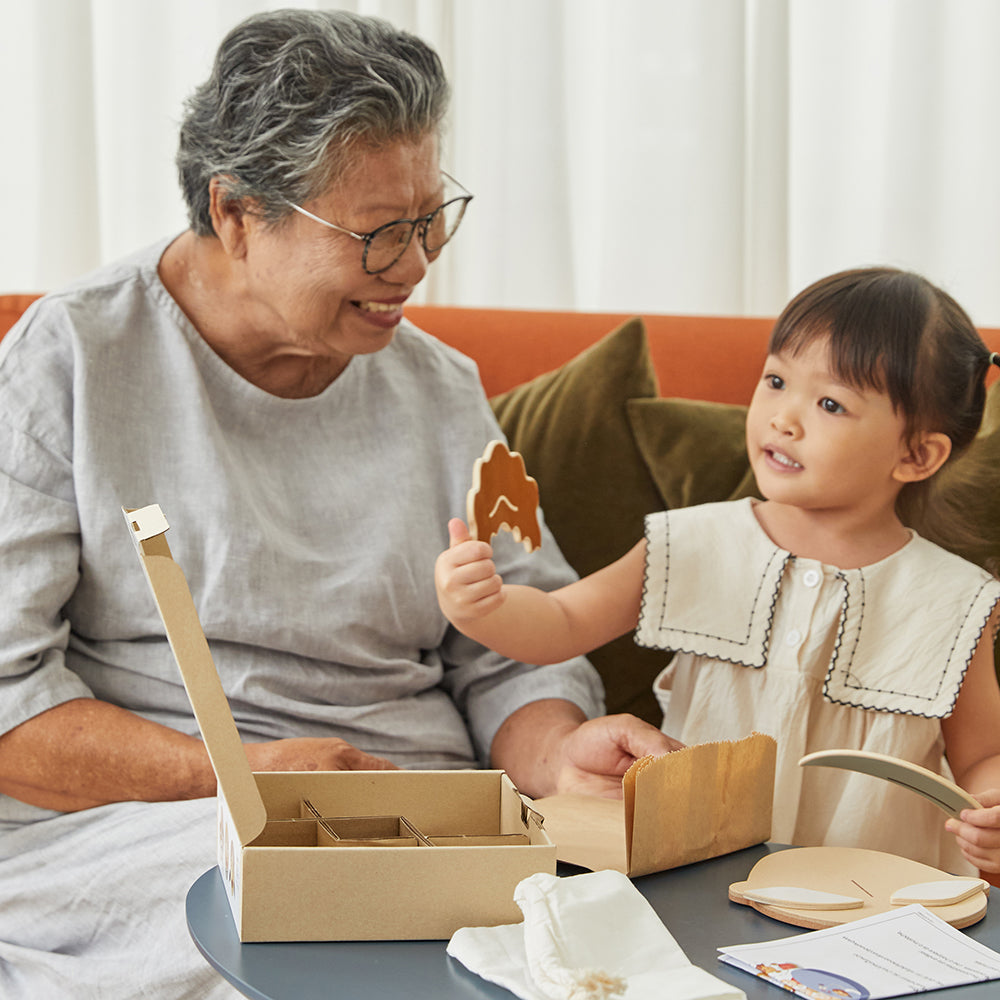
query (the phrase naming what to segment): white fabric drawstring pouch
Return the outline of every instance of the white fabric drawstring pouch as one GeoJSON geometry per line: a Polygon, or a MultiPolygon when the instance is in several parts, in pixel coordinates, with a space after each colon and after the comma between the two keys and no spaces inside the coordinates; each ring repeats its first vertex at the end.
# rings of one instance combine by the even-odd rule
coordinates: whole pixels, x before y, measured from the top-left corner
{"type": "Polygon", "coordinates": [[[515,889],[514,899],[524,915],[523,923],[488,927],[461,927],[452,937],[446,951],[469,970],[527,1000],[664,1000],[745,1000],[745,993],[691,964],[651,906],[623,873],[607,870],[565,877],[539,873],[522,880],[515,889]]]}

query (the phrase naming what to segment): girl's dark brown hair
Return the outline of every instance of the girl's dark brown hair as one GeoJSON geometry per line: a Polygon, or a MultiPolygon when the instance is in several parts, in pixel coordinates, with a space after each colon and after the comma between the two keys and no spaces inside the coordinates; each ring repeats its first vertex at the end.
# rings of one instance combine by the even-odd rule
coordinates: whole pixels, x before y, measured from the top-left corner
{"type": "MultiPolygon", "coordinates": [[[[916,273],[882,267],[845,271],[821,279],[800,292],[781,313],[772,331],[768,348],[770,354],[795,354],[818,339],[828,338],[832,373],[847,385],[886,393],[911,436],[924,431],[943,432],[953,445],[946,466],[950,467],[974,440],[982,420],[985,398],[985,376],[992,358],[970,318],[952,297],[916,273]]],[[[960,528],[946,532],[943,524],[955,518],[955,512],[936,511],[930,481],[907,484],[899,495],[898,512],[903,521],[952,549],[971,541],[960,528]]],[[[940,501],[948,507],[946,490],[940,501]]]]}

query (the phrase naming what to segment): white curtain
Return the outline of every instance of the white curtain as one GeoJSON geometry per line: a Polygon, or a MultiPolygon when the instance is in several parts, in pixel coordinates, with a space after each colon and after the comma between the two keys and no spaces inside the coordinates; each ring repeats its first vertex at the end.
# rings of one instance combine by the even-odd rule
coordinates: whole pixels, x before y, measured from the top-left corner
{"type": "MultiPolygon", "coordinates": [[[[772,315],[805,283],[840,268],[881,262],[917,269],[952,292],[981,325],[1000,325],[1000,59],[1000,4],[993,0],[357,0],[340,6],[383,16],[427,38],[441,54],[455,90],[445,165],[477,195],[458,238],[433,269],[422,296],[429,301],[520,307],[772,315]]],[[[207,74],[214,49],[226,30],[245,15],[274,5],[246,0],[0,0],[0,90],[5,122],[0,178],[4,231],[0,254],[0,290],[43,290],[185,225],[172,162],[183,97],[207,74]]]]}

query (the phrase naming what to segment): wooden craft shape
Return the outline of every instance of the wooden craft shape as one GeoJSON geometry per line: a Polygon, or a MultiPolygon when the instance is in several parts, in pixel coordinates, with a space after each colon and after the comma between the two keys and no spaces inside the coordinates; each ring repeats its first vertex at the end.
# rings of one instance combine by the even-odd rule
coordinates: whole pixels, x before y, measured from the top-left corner
{"type": "Polygon", "coordinates": [[[910,789],[928,799],[949,815],[958,818],[962,808],[981,809],[980,803],[962,788],[940,775],[928,769],[899,758],[873,752],[847,749],[832,749],[811,753],[801,758],[799,764],[804,766],[813,765],[831,766],[855,771],[883,779],[910,789]]]}
{"type": "Polygon", "coordinates": [[[849,896],[796,886],[773,886],[764,888],[743,890],[744,897],[749,902],[783,906],[797,910],[814,910],[818,909],[831,910],[852,909],[862,907],[865,901],[857,896],[849,896]]]}
{"type": "Polygon", "coordinates": [[[982,918],[986,911],[989,886],[983,879],[952,875],[927,865],[884,852],[842,847],[800,847],[775,852],[761,859],[752,869],[747,880],[729,885],[729,898],[783,922],[810,929],[824,928],[890,911],[895,906],[919,901],[942,919],[958,928],[969,926],[982,918]],[[825,908],[816,905],[818,893],[832,894],[839,903],[825,908]],[[861,904],[847,905],[852,898],[861,904]]]}
{"type": "Polygon", "coordinates": [[[891,895],[890,902],[894,905],[920,904],[928,907],[959,902],[984,889],[984,879],[970,877],[965,879],[943,880],[919,883],[901,888],[891,895]]]}
{"type": "Polygon", "coordinates": [[[541,546],[541,534],[537,513],[539,494],[537,482],[527,474],[522,456],[516,452],[511,452],[503,441],[495,440],[488,444],[482,457],[476,460],[473,472],[473,485],[467,496],[467,517],[470,533],[473,537],[487,542],[502,529],[510,531],[516,541],[521,541],[528,553],[541,546]]]}

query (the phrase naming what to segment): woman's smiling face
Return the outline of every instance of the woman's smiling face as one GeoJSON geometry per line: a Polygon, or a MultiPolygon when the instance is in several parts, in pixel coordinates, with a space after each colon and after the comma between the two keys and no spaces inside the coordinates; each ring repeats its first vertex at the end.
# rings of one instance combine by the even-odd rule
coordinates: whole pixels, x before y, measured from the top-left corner
{"type": "MultiPolygon", "coordinates": [[[[375,352],[388,345],[403,314],[403,304],[426,274],[430,260],[416,237],[399,260],[379,275],[368,275],[362,266],[363,242],[293,211],[276,226],[247,216],[244,268],[254,350],[271,349],[276,357],[309,357],[346,364],[353,355],[375,352]]],[[[414,142],[403,141],[378,148],[359,147],[350,168],[326,193],[302,205],[311,213],[362,235],[388,222],[423,215],[441,205],[443,188],[436,135],[429,135],[414,142]]]]}

